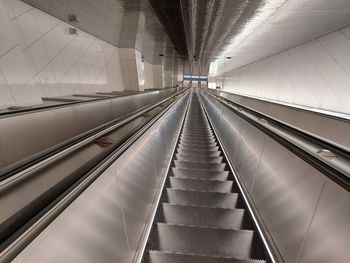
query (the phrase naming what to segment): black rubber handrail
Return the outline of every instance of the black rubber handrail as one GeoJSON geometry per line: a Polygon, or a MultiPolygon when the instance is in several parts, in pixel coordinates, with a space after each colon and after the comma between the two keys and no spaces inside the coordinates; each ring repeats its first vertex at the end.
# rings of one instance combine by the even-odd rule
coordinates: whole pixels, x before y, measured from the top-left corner
{"type": "Polygon", "coordinates": [[[207,94],[214,97],[222,104],[242,118],[281,144],[314,167],[348,191],[350,191],[350,152],[330,142],[317,137],[289,125],[267,115],[265,115],[250,108],[220,96],[207,90],[207,94]],[[318,152],[314,150],[318,148],[318,152]]]}

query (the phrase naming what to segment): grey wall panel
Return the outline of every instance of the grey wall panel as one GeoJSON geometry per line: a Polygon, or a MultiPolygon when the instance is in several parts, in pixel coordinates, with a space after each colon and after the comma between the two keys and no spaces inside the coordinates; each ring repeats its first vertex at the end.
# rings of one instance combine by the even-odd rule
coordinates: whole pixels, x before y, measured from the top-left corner
{"type": "Polygon", "coordinates": [[[221,140],[230,160],[233,164],[239,177],[249,192],[247,193],[250,197],[283,260],[288,263],[296,262],[341,263],[348,262],[350,247],[350,232],[349,228],[350,216],[350,194],[327,177],[265,134],[239,117],[231,111],[227,111],[223,105],[204,93],[202,98],[209,117],[221,140]],[[241,130],[239,138],[235,134],[236,130],[241,130]],[[261,161],[257,163],[258,155],[261,155],[261,161]],[[219,121],[217,112],[221,112],[219,121]],[[232,137],[224,135],[232,133],[232,137]],[[228,119],[230,125],[225,124],[228,119]]]}
{"type": "Polygon", "coordinates": [[[345,263],[349,262],[350,256],[350,229],[349,225],[350,219],[350,197],[349,192],[329,181],[325,186],[322,196],[320,200],[306,239],[305,244],[301,252],[298,262],[302,263],[313,262],[332,262],[345,263]]]}
{"type": "Polygon", "coordinates": [[[265,147],[260,164],[258,173],[255,180],[251,195],[275,243],[278,244],[279,250],[286,262],[296,262],[305,237],[320,196],[325,179],[320,176],[318,171],[314,169],[281,145],[269,138],[266,138],[265,147]]]}

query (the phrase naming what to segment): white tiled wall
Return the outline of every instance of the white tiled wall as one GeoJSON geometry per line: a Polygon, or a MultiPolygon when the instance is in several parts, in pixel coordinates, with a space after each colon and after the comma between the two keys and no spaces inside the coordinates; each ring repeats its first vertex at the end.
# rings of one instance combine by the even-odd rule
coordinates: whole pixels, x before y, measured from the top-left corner
{"type": "Polygon", "coordinates": [[[137,66],[136,55],[136,50],[132,48],[119,48],[120,60],[121,68],[124,82],[124,86],[126,90],[134,90],[138,91],[139,89],[139,83],[137,66]]]}
{"type": "Polygon", "coordinates": [[[154,82],[153,69],[153,65],[149,63],[145,62],[144,65],[144,70],[145,80],[144,89],[150,89],[154,88],[154,82]]]}
{"type": "MultiPolygon", "coordinates": [[[[217,83],[224,86],[224,90],[235,93],[301,105],[350,114],[350,27],[334,32],[312,41],[292,48],[285,51],[232,71],[225,73],[224,83],[217,83]]],[[[223,76],[218,76],[218,80],[223,76]]]]}
{"type": "Polygon", "coordinates": [[[69,35],[69,25],[18,0],[0,0],[0,109],[12,105],[28,105],[42,103],[41,97],[69,95],[75,93],[90,93],[100,91],[124,90],[121,66],[118,48],[79,30],[77,35],[69,35]]]}
{"type": "Polygon", "coordinates": [[[153,78],[154,88],[159,89],[163,87],[164,87],[163,82],[163,69],[162,65],[153,65],[153,78]]]}

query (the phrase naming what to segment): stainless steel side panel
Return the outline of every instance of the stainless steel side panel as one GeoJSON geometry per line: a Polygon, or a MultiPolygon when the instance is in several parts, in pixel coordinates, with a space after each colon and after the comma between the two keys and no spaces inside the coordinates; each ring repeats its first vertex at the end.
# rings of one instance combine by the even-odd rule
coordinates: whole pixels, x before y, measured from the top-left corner
{"type": "Polygon", "coordinates": [[[331,262],[348,263],[350,259],[350,229],[349,224],[350,220],[350,197],[348,192],[339,186],[330,181],[328,181],[325,186],[316,211],[307,237],[299,258],[298,262],[302,263],[313,262],[331,262]]]}
{"type": "Polygon", "coordinates": [[[349,262],[350,254],[350,194],[327,177],[278,143],[231,111],[225,110],[223,105],[218,103],[214,98],[203,93],[203,103],[229,157],[246,188],[251,199],[283,260],[288,263],[315,263],[342,263],[349,262]]]}
{"type": "Polygon", "coordinates": [[[250,124],[245,122],[243,128],[237,147],[236,153],[234,161],[238,172],[241,176],[248,190],[251,191],[253,186],[262,155],[265,142],[265,138],[264,134],[256,129],[250,124]]]}
{"type": "Polygon", "coordinates": [[[161,179],[166,175],[167,166],[172,156],[172,151],[177,139],[177,133],[180,128],[182,118],[186,108],[188,96],[179,102],[162,117],[114,163],[56,219],[12,262],[72,262],[76,263],[103,262],[132,262],[135,253],[139,248],[141,238],[150,215],[150,209],[155,200],[155,194],[160,186],[161,179]]]}
{"type": "Polygon", "coordinates": [[[261,160],[258,173],[255,180],[251,195],[274,241],[278,245],[279,250],[286,262],[297,262],[298,255],[301,249],[318,202],[321,194],[325,178],[319,172],[276,142],[269,138],[266,138],[264,151],[261,160]]]}
{"type": "Polygon", "coordinates": [[[97,127],[133,111],[170,96],[176,92],[176,88],[139,94],[131,96],[119,97],[98,101],[80,103],[68,106],[15,116],[0,118],[0,156],[0,171],[10,165],[15,165],[15,163],[47,149],[97,127]]]}

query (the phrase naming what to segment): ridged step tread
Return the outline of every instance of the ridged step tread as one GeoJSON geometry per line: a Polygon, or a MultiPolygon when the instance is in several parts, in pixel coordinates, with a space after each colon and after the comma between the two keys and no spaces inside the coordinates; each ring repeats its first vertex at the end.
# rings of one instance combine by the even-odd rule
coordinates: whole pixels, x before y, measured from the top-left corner
{"type": "Polygon", "coordinates": [[[209,140],[207,139],[212,140],[216,140],[216,139],[213,135],[199,136],[191,136],[191,137],[186,135],[182,135],[181,134],[180,139],[187,140],[209,140]]]}
{"type": "Polygon", "coordinates": [[[192,145],[185,145],[181,143],[179,143],[177,147],[177,149],[181,150],[185,150],[200,151],[219,151],[219,147],[218,146],[214,146],[202,145],[201,146],[197,145],[196,146],[192,145]]]}
{"type": "Polygon", "coordinates": [[[192,135],[194,134],[183,132],[180,134],[180,138],[187,139],[197,138],[200,139],[205,139],[209,138],[211,139],[215,139],[215,137],[213,133],[212,132],[208,132],[201,134],[195,134],[195,136],[192,135]]]}
{"type": "Polygon", "coordinates": [[[222,156],[218,157],[211,157],[194,155],[176,154],[175,155],[176,159],[182,161],[198,162],[215,163],[220,163],[223,161],[223,157],[222,156]]]}
{"type": "Polygon", "coordinates": [[[263,259],[263,253],[261,248],[257,243],[254,237],[254,232],[249,230],[237,230],[214,228],[188,226],[167,224],[157,223],[153,231],[157,232],[152,237],[149,247],[150,250],[157,250],[188,254],[199,254],[201,255],[246,258],[263,259]]]}
{"type": "Polygon", "coordinates": [[[184,145],[189,145],[193,146],[191,145],[206,146],[218,146],[218,143],[214,140],[196,140],[196,139],[189,141],[191,140],[186,140],[180,139],[179,142],[179,144],[184,145]]]}
{"type": "Polygon", "coordinates": [[[221,152],[217,149],[212,149],[214,150],[209,149],[205,150],[197,149],[181,149],[177,148],[176,151],[176,152],[180,154],[193,155],[203,156],[212,157],[217,157],[221,155],[221,152]]]}
{"type": "Polygon", "coordinates": [[[170,188],[172,188],[186,190],[208,191],[213,192],[219,192],[223,193],[238,192],[239,190],[236,184],[232,181],[209,180],[201,179],[190,179],[182,178],[170,177],[169,180],[169,184],[170,188]]]}
{"type": "Polygon", "coordinates": [[[234,209],[212,208],[192,206],[180,205],[173,204],[163,203],[160,213],[161,217],[158,222],[175,224],[182,225],[202,226],[211,227],[221,228],[238,229],[252,229],[252,223],[247,212],[243,209],[234,209]]]}
{"type": "Polygon", "coordinates": [[[197,169],[209,171],[224,171],[227,166],[227,164],[225,163],[210,163],[194,162],[190,162],[184,161],[174,160],[174,164],[176,168],[193,169],[197,169]]]}
{"type": "Polygon", "coordinates": [[[206,256],[190,254],[173,253],[161,251],[149,251],[146,259],[145,263],[266,263],[266,260],[243,259],[232,258],[222,257],[206,256]]]}
{"type": "Polygon", "coordinates": [[[192,133],[190,134],[201,133],[205,133],[212,132],[212,130],[207,126],[195,126],[191,127],[187,126],[184,126],[183,132],[192,133]]]}
{"type": "Polygon", "coordinates": [[[211,130],[194,131],[184,130],[181,132],[181,136],[198,137],[204,136],[203,137],[209,136],[213,136],[213,134],[211,130]]]}
{"type": "Polygon", "coordinates": [[[206,142],[201,141],[197,142],[198,141],[191,141],[185,142],[180,140],[179,145],[180,146],[184,146],[197,147],[195,148],[202,147],[214,147],[218,146],[218,143],[217,142],[213,142],[205,141],[206,142]]]}
{"type": "Polygon", "coordinates": [[[170,203],[182,205],[188,205],[208,207],[217,208],[240,208],[241,204],[238,199],[239,199],[239,193],[224,193],[214,192],[196,191],[167,188],[165,193],[166,193],[165,199],[167,203],[170,203]]]}
{"type": "Polygon", "coordinates": [[[226,180],[229,176],[229,171],[207,171],[201,170],[189,169],[177,168],[173,167],[171,170],[171,176],[185,178],[199,179],[216,180],[226,180]]]}

